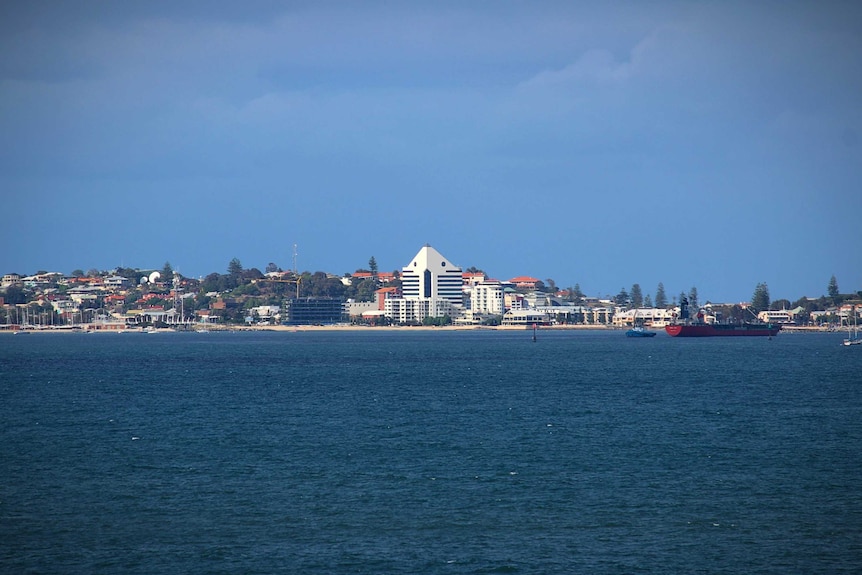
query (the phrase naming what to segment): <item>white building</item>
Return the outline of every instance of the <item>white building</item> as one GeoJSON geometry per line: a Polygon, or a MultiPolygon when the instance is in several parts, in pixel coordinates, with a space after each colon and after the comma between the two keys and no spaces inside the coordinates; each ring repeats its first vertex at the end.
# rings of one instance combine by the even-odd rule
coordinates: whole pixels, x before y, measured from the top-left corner
{"type": "Polygon", "coordinates": [[[462,270],[450,262],[427,243],[417,254],[410,263],[402,269],[402,288],[403,298],[407,300],[430,299],[444,299],[457,306],[463,305],[462,286],[462,270]]]}
{"type": "Polygon", "coordinates": [[[384,301],[384,312],[385,316],[392,319],[394,323],[407,324],[422,323],[426,317],[440,317],[447,316],[454,317],[460,313],[459,309],[446,299],[438,298],[407,299],[403,298],[389,298],[384,301]]]}
{"type": "Polygon", "coordinates": [[[350,318],[360,317],[369,312],[375,311],[379,311],[378,303],[374,301],[368,302],[358,302],[352,299],[347,301],[347,313],[350,318]]]}
{"type": "Polygon", "coordinates": [[[125,287],[129,285],[129,280],[121,276],[113,275],[106,278],[105,277],[104,284],[106,287],[117,288],[121,288],[125,287]]]}
{"type": "Polygon", "coordinates": [[[462,313],[463,304],[462,283],[462,272],[460,268],[452,264],[431,246],[426,244],[417,254],[410,263],[402,269],[402,297],[389,297],[385,299],[383,309],[386,316],[394,322],[403,324],[420,323],[426,318],[448,316],[454,319],[462,313]]]}
{"type": "Polygon", "coordinates": [[[674,311],[662,308],[639,308],[615,312],[612,322],[614,326],[620,327],[624,327],[636,325],[645,325],[649,327],[663,327],[672,321],[674,316],[674,311]]]}
{"type": "Polygon", "coordinates": [[[502,321],[502,325],[507,326],[514,326],[521,325],[525,326],[538,325],[550,325],[551,321],[551,317],[543,311],[525,309],[521,310],[512,309],[507,311],[503,316],[502,321]]]}
{"type": "Polygon", "coordinates": [[[21,276],[17,274],[7,274],[2,277],[2,281],[0,281],[0,287],[6,288],[15,285],[21,281],[21,276]]]}
{"type": "Polygon", "coordinates": [[[766,310],[758,313],[757,317],[761,321],[767,323],[789,324],[794,322],[796,318],[796,313],[792,310],[766,310]]]}
{"type": "Polygon", "coordinates": [[[78,303],[70,299],[64,299],[62,300],[58,299],[50,302],[53,308],[57,313],[62,314],[78,312],[79,310],[78,303]]]}
{"type": "Polygon", "coordinates": [[[471,304],[471,309],[473,313],[484,314],[501,315],[505,312],[504,305],[504,293],[503,288],[500,282],[491,280],[476,284],[472,287],[470,296],[471,304]]]}
{"type": "Polygon", "coordinates": [[[518,292],[511,288],[504,289],[504,309],[518,310],[528,308],[528,303],[525,298],[524,294],[518,292]]]}
{"type": "Polygon", "coordinates": [[[280,306],[261,305],[250,309],[251,313],[256,315],[259,320],[279,319],[281,314],[281,310],[280,306]]]}

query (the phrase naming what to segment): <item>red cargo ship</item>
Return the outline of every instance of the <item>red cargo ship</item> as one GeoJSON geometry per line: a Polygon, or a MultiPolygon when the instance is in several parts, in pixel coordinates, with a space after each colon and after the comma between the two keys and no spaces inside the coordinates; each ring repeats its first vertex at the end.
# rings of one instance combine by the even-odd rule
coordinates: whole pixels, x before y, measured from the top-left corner
{"type": "Polygon", "coordinates": [[[698,312],[696,321],[689,321],[688,304],[687,298],[683,298],[680,307],[680,317],[682,323],[676,322],[665,326],[665,330],[671,337],[703,337],[726,336],[776,336],[781,329],[780,325],[761,323],[724,324],[708,324],[703,321],[704,315],[698,312]]]}
{"type": "Polygon", "coordinates": [[[765,324],[756,324],[748,323],[736,325],[732,324],[718,324],[692,323],[690,324],[670,324],[665,327],[666,332],[673,337],[702,337],[725,336],[776,336],[781,329],[781,325],[765,324]]]}

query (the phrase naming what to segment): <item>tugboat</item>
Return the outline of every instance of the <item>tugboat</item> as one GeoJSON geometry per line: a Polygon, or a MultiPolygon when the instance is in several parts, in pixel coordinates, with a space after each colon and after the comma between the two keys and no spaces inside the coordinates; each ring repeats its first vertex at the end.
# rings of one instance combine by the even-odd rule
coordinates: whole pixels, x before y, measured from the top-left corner
{"type": "Polygon", "coordinates": [[[652,331],[648,331],[641,325],[635,325],[630,329],[626,331],[626,337],[654,337],[657,333],[652,331]]]}
{"type": "Polygon", "coordinates": [[[680,305],[680,315],[678,321],[665,326],[665,330],[671,337],[703,337],[726,336],[766,336],[771,337],[777,335],[781,328],[781,325],[759,322],[747,322],[739,324],[712,324],[706,323],[702,312],[698,312],[696,318],[693,322],[689,317],[688,300],[684,297],[680,305]]]}

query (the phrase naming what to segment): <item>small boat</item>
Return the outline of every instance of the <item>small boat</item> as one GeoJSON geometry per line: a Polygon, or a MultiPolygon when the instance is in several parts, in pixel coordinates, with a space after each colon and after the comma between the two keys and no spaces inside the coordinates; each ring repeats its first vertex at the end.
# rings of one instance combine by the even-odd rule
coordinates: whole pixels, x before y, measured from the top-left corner
{"type": "Polygon", "coordinates": [[[652,331],[648,331],[642,326],[636,326],[626,331],[626,337],[654,337],[657,333],[652,331]]]}

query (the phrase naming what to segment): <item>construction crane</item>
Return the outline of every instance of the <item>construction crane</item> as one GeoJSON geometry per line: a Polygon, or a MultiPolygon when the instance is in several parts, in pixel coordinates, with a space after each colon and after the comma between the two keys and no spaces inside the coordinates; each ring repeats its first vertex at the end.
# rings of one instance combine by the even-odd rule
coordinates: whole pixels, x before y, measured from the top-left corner
{"type": "Polygon", "coordinates": [[[301,276],[296,275],[295,279],[285,279],[265,278],[256,279],[254,283],[261,282],[284,283],[296,285],[296,297],[299,298],[300,296],[300,292],[301,276]]]}
{"type": "Polygon", "coordinates": [[[258,282],[264,282],[281,283],[296,284],[296,298],[300,298],[300,291],[301,277],[298,273],[296,259],[297,261],[297,244],[293,244],[293,274],[296,279],[270,278],[262,278],[255,281],[258,282]]]}

